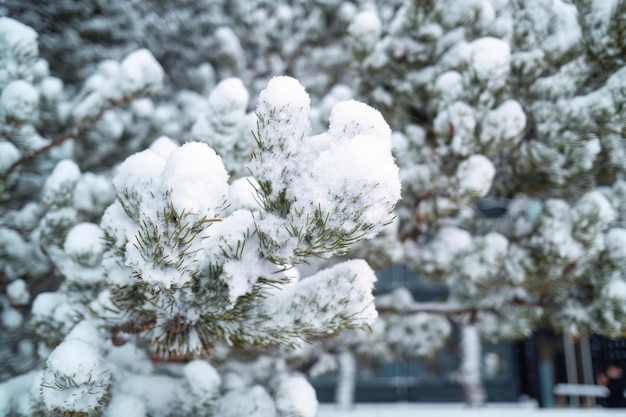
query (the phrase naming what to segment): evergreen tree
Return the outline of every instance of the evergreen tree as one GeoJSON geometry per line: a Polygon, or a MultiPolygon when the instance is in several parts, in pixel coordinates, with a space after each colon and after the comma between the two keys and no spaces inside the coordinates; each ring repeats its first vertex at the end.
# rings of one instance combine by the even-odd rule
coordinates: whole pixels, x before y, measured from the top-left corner
{"type": "Polygon", "coordinates": [[[0,42],[0,182],[1,359],[0,379],[18,376],[0,386],[0,409],[23,415],[51,413],[157,415],[314,415],[313,395],[293,365],[314,362],[313,374],[341,363],[350,374],[353,357],[368,360],[429,356],[451,331],[443,317],[453,317],[461,327],[465,362],[460,369],[468,402],[477,405],[486,400],[480,382],[480,338],[522,338],[540,326],[580,337],[595,333],[616,337],[625,335],[626,310],[624,209],[626,202],[624,131],[624,0],[377,0],[132,2],[60,1],[44,6],[8,0],[0,12],[0,42]],[[447,285],[451,297],[444,303],[417,303],[403,290],[377,298],[380,320],[374,321],[371,268],[355,260],[328,265],[318,259],[364,258],[376,269],[401,261],[424,277],[447,285]],[[307,346],[300,343],[345,331],[339,338],[307,346]],[[294,386],[309,392],[303,402],[293,401],[294,386]],[[69,352],[85,358],[78,363],[65,361],[69,352]],[[148,381],[161,387],[158,393],[143,388],[148,381]],[[400,194],[396,175],[402,180],[402,199],[392,213],[400,194]],[[400,170],[396,172],[389,153],[391,147],[400,170]],[[372,326],[373,334],[353,328],[372,326]]]}
{"type": "Polygon", "coordinates": [[[424,277],[448,284],[450,301],[440,306],[414,304],[409,310],[461,314],[462,346],[469,355],[461,370],[469,403],[478,404],[486,400],[476,373],[479,369],[476,331],[494,339],[523,337],[538,327],[548,327],[580,338],[594,333],[617,337],[625,335],[625,278],[616,248],[621,247],[624,158],[624,64],[620,56],[624,41],[624,1],[462,1],[404,1],[397,8],[383,3],[358,13],[350,27],[359,96],[381,108],[395,130],[394,144],[403,182],[403,200],[397,211],[400,220],[399,237],[404,243],[406,263],[424,277]]]}
{"type": "MultiPolygon", "coordinates": [[[[376,236],[393,218],[393,211],[400,194],[398,171],[391,155],[391,130],[378,111],[362,103],[344,100],[333,107],[327,132],[310,137],[310,100],[302,85],[292,77],[274,77],[259,96],[254,117],[256,129],[248,133],[253,151],[248,166],[250,177],[229,184],[229,175],[220,157],[204,142],[189,142],[182,145],[163,135],[147,149],[128,156],[118,167],[98,158],[118,155],[125,150],[82,139],[106,136],[117,129],[123,138],[129,102],[160,89],[164,71],[147,50],[135,51],[121,62],[105,61],[73,98],[58,91],[57,112],[65,110],[58,126],[71,126],[70,132],[50,141],[37,126],[41,112],[38,90],[26,59],[37,61],[36,32],[6,16],[0,22],[5,49],[15,51],[13,62],[7,58],[2,103],[4,122],[2,184],[5,191],[3,247],[11,248],[12,256],[3,262],[7,292],[3,299],[3,327],[18,332],[24,317],[15,307],[33,302],[29,320],[40,343],[36,352],[44,366],[2,384],[0,403],[1,415],[117,415],[128,408],[132,415],[291,415],[314,416],[317,410],[314,391],[303,377],[291,372],[278,357],[236,367],[229,355],[249,349],[267,350],[301,346],[308,338],[331,337],[341,331],[371,325],[377,315],[373,302],[374,271],[362,260],[345,261],[301,279],[294,267],[310,258],[340,255],[356,242],[376,236]],[[39,289],[25,284],[50,274],[61,283],[56,289],[52,280],[39,289]],[[87,153],[97,173],[82,172],[76,161],[87,153]],[[42,259],[41,271],[28,269],[31,251],[42,259]],[[28,211],[18,207],[34,193],[41,196],[28,211]],[[22,169],[48,177],[43,181],[29,181],[22,169]]],[[[227,135],[225,142],[245,136],[236,124],[249,99],[239,79],[224,80],[204,101],[207,111],[186,127],[195,137],[227,135]]],[[[22,352],[35,347],[19,344],[16,348],[22,352]]]]}

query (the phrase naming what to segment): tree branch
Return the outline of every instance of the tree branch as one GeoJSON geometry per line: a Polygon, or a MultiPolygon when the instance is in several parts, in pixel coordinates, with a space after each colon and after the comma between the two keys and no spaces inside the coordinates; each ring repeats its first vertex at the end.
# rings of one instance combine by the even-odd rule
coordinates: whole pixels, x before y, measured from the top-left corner
{"type": "Polygon", "coordinates": [[[77,139],[93,127],[101,118],[105,112],[114,108],[126,106],[142,95],[138,94],[135,94],[121,100],[112,102],[108,105],[104,106],[98,114],[85,120],[83,124],[75,126],[69,131],[57,137],[44,146],[32,152],[25,154],[11,165],[0,176],[0,180],[4,180],[18,167],[31,161],[41,154],[52,148],[60,145],[72,138],[77,139]]]}

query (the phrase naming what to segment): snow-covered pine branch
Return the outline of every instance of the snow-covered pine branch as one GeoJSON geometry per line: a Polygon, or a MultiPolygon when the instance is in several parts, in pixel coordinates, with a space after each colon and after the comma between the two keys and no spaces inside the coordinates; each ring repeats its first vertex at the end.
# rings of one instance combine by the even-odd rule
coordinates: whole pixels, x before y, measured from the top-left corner
{"type": "MultiPolygon", "coordinates": [[[[180,146],[163,136],[148,149],[131,156],[120,165],[112,182],[117,198],[105,211],[100,225],[71,222],[75,190],[82,174],[73,161],[61,161],[44,187],[43,201],[49,209],[48,229],[57,224],[68,232],[63,240],[53,233],[46,244],[65,281],[58,291],[40,293],[33,302],[33,322],[51,350],[41,382],[43,403],[35,402],[34,409],[67,415],[117,409],[123,389],[115,385],[125,372],[112,365],[128,341],[148,355],[167,360],[182,360],[214,354],[223,342],[235,347],[297,347],[310,337],[329,337],[344,330],[371,325],[377,315],[373,301],[374,271],[361,259],[343,262],[305,278],[299,278],[292,265],[314,255],[333,256],[359,240],[375,236],[393,217],[393,209],[401,194],[398,171],[391,156],[390,131],[380,114],[362,103],[352,101],[336,104],[327,134],[308,137],[308,95],[294,78],[276,77],[261,94],[257,111],[260,122],[256,135],[259,146],[254,155],[247,186],[231,187],[222,159],[205,143],[193,142],[180,146]],[[278,190],[287,206],[277,209],[267,202],[274,198],[267,190],[278,190]],[[323,221],[323,233],[313,234],[323,221]],[[289,153],[276,155],[281,148],[289,153]]],[[[228,388],[225,398],[259,394],[260,409],[289,413],[302,406],[285,396],[284,403],[269,398],[265,388],[254,386],[240,393],[228,388]]],[[[224,400],[211,403],[209,407],[229,415],[236,403],[224,400]]],[[[290,387],[288,382],[278,387],[277,394],[290,387]]],[[[34,384],[41,377],[34,372],[34,384]]]]}

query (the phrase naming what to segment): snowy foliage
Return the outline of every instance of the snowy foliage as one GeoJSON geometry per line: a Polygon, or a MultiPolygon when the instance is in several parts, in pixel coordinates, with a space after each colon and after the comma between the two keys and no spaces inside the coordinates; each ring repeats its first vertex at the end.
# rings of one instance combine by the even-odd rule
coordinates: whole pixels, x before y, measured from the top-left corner
{"type": "Polygon", "coordinates": [[[617,337],[626,331],[626,151],[624,145],[625,1],[561,0],[512,1],[498,0],[248,1],[112,2],[60,0],[39,8],[32,2],[9,2],[0,12],[0,381],[14,377],[0,386],[0,415],[249,415],[315,415],[316,401],[308,383],[276,355],[287,354],[297,364],[312,358],[319,372],[342,357],[380,361],[396,355],[425,358],[441,347],[450,331],[446,315],[453,315],[469,334],[462,380],[475,391],[474,402],[483,401],[475,368],[479,329],[486,338],[518,338],[543,325],[578,337],[596,333],[617,337]],[[450,298],[439,305],[419,303],[402,290],[378,298],[379,320],[371,292],[375,276],[369,265],[378,269],[398,261],[449,287],[450,298]],[[68,379],[67,352],[84,352],[76,382],[68,379]],[[339,339],[303,344],[345,331],[339,339]]]}
{"type": "MultiPolygon", "coordinates": [[[[21,338],[26,318],[39,343],[36,358],[32,339],[8,348],[44,367],[24,375],[27,385],[37,388],[0,401],[0,415],[118,415],[121,410],[132,415],[205,415],[314,416],[318,407],[314,391],[307,381],[276,358],[236,366],[228,357],[246,349],[295,348],[312,338],[327,337],[372,324],[377,317],[372,292],[376,276],[364,260],[348,260],[302,278],[294,266],[314,256],[327,258],[345,253],[354,243],[375,237],[394,218],[393,210],[400,197],[398,170],[391,155],[391,130],[377,110],[356,101],[336,102],[332,109],[327,131],[312,137],[308,94],[294,77],[274,77],[260,95],[255,114],[247,114],[248,90],[239,78],[226,78],[205,96],[189,92],[177,95],[179,101],[174,108],[167,102],[157,104],[141,96],[158,94],[165,74],[150,52],[144,49],[129,54],[122,62],[103,61],[75,95],[39,82],[47,74],[12,74],[19,79],[7,80],[1,96],[5,153],[2,188],[13,196],[2,209],[1,240],[6,291],[2,297],[2,328],[21,338]],[[20,174],[25,165],[44,174],[39,182],[20,174]],[[47,131],[40,119],[51,109],[59,116],[47,131]],[[48,274],[55,279],[38,288],[26,283],[48,274]],[[16,203],[34,191],[40,196],[22,208],[16,203]],[[160,370],[149,359],[172,361],[169,371],[160,370]],[[227,155],[228,169],[209,144],[227,155]],[[247,378],[250,367],[258,367],[258,378],[247,378]],[[133,154],[153,134],[152,145],[133,154]],[[105,159],[126,154],[123,161],[105,159]],[[96,172],[85,172],[82,164],[96,172]]],[[[22,36],[26,44],[36,38],[13,19],[2,18],[7,43],[20,43],[11,37],[22,36]]],[[[226,27],[216,35],[230,54],[236,38],[226,27]]],[[[6,382],[1,389],[11,390],[20,379],[6,382]]]]}

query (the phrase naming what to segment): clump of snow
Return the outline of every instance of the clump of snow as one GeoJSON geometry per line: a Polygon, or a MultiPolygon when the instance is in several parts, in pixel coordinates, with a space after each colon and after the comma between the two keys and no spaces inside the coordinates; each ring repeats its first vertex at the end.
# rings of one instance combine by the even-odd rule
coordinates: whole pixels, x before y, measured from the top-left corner
{"type": "Polygon", "coordinates": [[[249,94],[241,79],[237,78],[228,78],[219,82],[209,95],[208,102],[208,112],[219,112],[215,116],[225,124],[235,124],[239,121],[236,117],[242,117],[245,112],[249,99],[249,94]]]}
{"type": "Polygon", "coordinates": [[[621,277],[615,276],[603,287],[602,292],[603,297],[618,299],[623,302],[626,302],[626,281],[621,277]]]}
{"type": "Polygon", "coordinates": [[[486,81],[492,79],[498,80],[503,78],[508,75],[511,58],[509,43],[503,40],[491,37],[484,37],[475,40],[468,45],[468,61],[475,75],[481,80],[486,81]]]}
{"type": "Polygon", "coordinates": [[[9,17],[4,16],[0,18],[0,38],[2,42],[6,43],[7,49],[14,48],[23,48],[23,50],[31,52],[33,51],[37,54],[38,48],[37,41],[38,35],[36,31],[28,26],[9,17]]]}
{"type": "Polygon", "coordinates": [[[273,123],[267,125],[267,131],[263,133],[264,137],[273,137],[285,139],[291,138],[296,141],[309,132],[309,121],[308,116],[310,108],[310,99],[304,88],[296,79],[285,76],[272,77],[267,86],[260,94],[258,99],[257,112],[260,118],[267,121],[272,121],[273,123]]]}
{"type": "Polygon", "coordinates": [[[532,236],[529,243],[531,247],[538,247],[549,256],[554,256],[562,261],[570,261],[575,260],[582,256],[583,252],[582,245],[572,237],[573,225],[569,205],[565,202],[559,199],[548,199],[543,205],[543,209],[538,221],[539,223],[538,232],[532,236]]]}
{"type": "MultiPolygon", "coordinates": [[[[198,142],[191,142],[172,150],[166,159],[150,149],[126,158],[113,181],[124,209],[125,216],[117,210],[107,210],[103,218],[103,228],[113,233],[120,245],[125,245],[125,263],[145,281],[159,283],[168,287],[175,283],[180,284],[187,282],[199,267],[198,260],[203,256],[201,252],[202,240],[198,237],[202,230],[220,217],[228,205],[228,175],[219,157],[208,145],[198,142]],[[129,217],[138,227],[117,227],[111,222],[118,216],[129,217]]],[[[105,254],[106,268],[110,271],[116,267],[105,254]]],[[[165,148],[171,148],[170,144],[165,144],[165,148]]]]}
{"type": "Polygon", "coordinates": [[[11,417],[15,415],[24,416],[32,415],[32,399],[37,397],[39,392],[39,382],[41,379],[41,371],[32,371],[13,378],[0,384],[0,417],[11,417]]]}
{"type": "Polygon", "coordinates": [[[457,169],[456,176],[459,186],[459,191],[462,195],[466,195],[478,197],[483,197],[489,192],[495,175],[495,168],[489,159],[482,155],[477,154],[472,156],[460,163],[457,169]]]}
{"type": "Polygon", "coordinates": [[[75,325],[64,340],[79,339],[85,342],[94,347],[101,347],[103,343],[103,337],[100,332],[98,325],[95,320],[91,320],[83,320],[75,325]]]}
{"type": "Polygon", "coordinates": [[[145,404],[137,397],[121,393],[117,393],[110,401],[105,412],[105,417],[117,417],[121,416],[130,417],[147,417],[147,412],[145,404]]]}
{"type": "Polygon", "coordinates": [[[172,139],[166,136],[160,136],[150,145],[149,149],[157,154],[163,158],[167,159],[171,153],[180,146],[172,139]]]}
{"type": "Polygon", "coordinates": [[[386,145],[391,146],[391,129],[380,112],[366,104],[355,100],[348,100],[340,102],[333,106],[329,120],[328,134],[332,137],[340,140],[353,138],[360,135],[376,137],[386,145]]]}
{"type": "Polygon", "coordinates": [[[459,100],[462,96],[464,89],[462,75],[456,71],[446,71],[438,76],[435,81],[434,88],[435,92],[440,96],[443,103],[449,104],[459,100]]]}
{"type": "Polygon", "coordinates": [[[0,248],[2,255],[6,257],[6,259],[19,260],[25,259],[29,255],[30,251],[29,247],[20,234],[16,230],[2,227],[0,230],[0,248]]]}
{"type": "Polygon", "coordinates": [[[393,351],[407,358],[425,358],[429,356],[434,352],[442,348],[447,342],[452,329],[448,319],[437,315],[425,313],[414,313],[414,314],[391,316],[388,321],[386,332],[386,341],[393,347],[393,351]]]}
{"type": "Polygon", "coordinates": [[[151,201],[150,190],[156,187],[160,180],[160,176],[165,166],[166,159],[151,150],[146,150],[130,156],[119,166],[117,174],[113,180],[113,184],[121,201],[131,215],[133,219],[137,219],[140,213],[140,206],[143,201],[151,201]]]}
{"type": "Polygon", "coordinates": [[[476,25],[479,27],[489,27],[495,19],[495,10],[491,1],[483,0],[446,0],[440,7],[445,8],[445,13],[442,13],[442,23],[447,27],[451,28],[468,25],[472,19],[476,19],[476,25]]]}
{"type": "Polygon", "coordinates": [[[286,250],[272,255],[291,262],[290,246],[297,245],[297,252],[313,252],[323,256],[345,250],[340,244],[334,249],[324,246],[330,234],[347,240],[358,234],[363,238],[371,238],[393,219],[392,211],[400,196],[400,183],[397,168],[391,155],[391,130],[380,113],[367,105],[351,100],[338,103],[332,108],[328,132],[304,139],[303,135],[309,130],[308,114],[309,100],[302,86],[294,78],[274,78],[260,96],[260,102],[257,112],[260,120],[258,134],[260,150],[256,151],[250,170],[260,184],[265,186],[260,192],[261,202],[273,212],[263,217],[260,226],[262,233],[286,250]],[[275,217],[282,210],[290,210],[290,223],[289,227],[281,226],[283,213],[275,217]],[[295,236],[289,230],[301,231],[295,236]],[[313,244],[320,241],[319,247],[313,244]]]}
{"type": "Polygon", "coordinates": [[[23,79],[27,81],[32,81],[33,75],[32,70],[32,66],[39,53],[38,49],[37,32],[31,28],[9,17],[4,16],[0,18],[0,43],[3,53],[0,59],[0,89],[2,89],[11,81],[18,79],[23,79]]]}
{"type": "Polygon", "coordinates": [[[448,268],[458,254],[468,249],[472,244],[472,238],[469,232],[452,226],[444,226],[438,230],[435,236],[422,251],[417,251],[419,254],[419,261],[425,271],[430,273],[448,268]]]}
{"type": "Polygon", "coordinates": [[[526,125],[526,116],[520,104],[514,100],[506,100],[495,109],[488,112],[482,121],[480,128],[480,140],[483,145],[488,145],[492,149],[497,149],[499,146],[511,144],[512,140],[521,136],[526,125]]]}
{"type": "Polygon", "coordinates": [[[337,229],[347,233],[355,228],[361,221],[366,227],[366,239],[379,233],[383,225],[392,220],[391,211],[400,197],[400,182],[398,176],[398,170],[391,155],[391,130],[378,111],[362,103],[351,100],[335,104],[331,113],[326,147],[321,140],[314,144],[322,150],[312,162],[310,173],[298,176],[289,191],[295,210],[310,213],[316,208],[321,208],[321,212],[330,214],[327,225],[329,229],[337,229]],[[361,214],[357,217],[346,218],[351,212],[361,214]],[[303,189],[309,190],[305,195],[301,195],[303,189]]]}
{"type": "Polygon", "coordinates": [[[0,322],[5,329],[11,330],[15,330],[22,326],[24,321],[24,317],[22,315],[17,309],[10,307],[5,307],[0,314],[0,322]]]}
{"type": "Polygon", "coordinates": [[[578,240],[584,243],[589,244],[596,248],[601,249],[604,241],[602,234],[609,224],[616,219],[617,213],[608,200],[600,191],[595,190],[587,193],[581,197],[573,208],[572,213],[572,222],[574,225],[573,236],[578,240]]]}
{"type": "Polygon", "coordinates": [[[96,73],[87,79],[72,111],[73,117],[77,123],[96,118],[111,105],[143,95],[156,92],[161,88],[164,74],[163,70],[149,51],[145,49],[141,49],[130,54],[120,63],[110,60],[105,61],[100,64],[96,73]]]}
{"type": "Polygon", "coordinates": [[[219,393],[221,382],[221,378],[217,370],[206,361],[202,360],[193,360],[184,366],[183,373],[189,385],[189,387],[192,393],[200,398],[206,399],[216,397],[219,393]]]}
{"type": "Polygon", "coordinates": [[[39,92],[43,100],[47,101],[51,101],[57,99],[63,91],[63,83],[61,79],[54,77],[46,76],[38,85],[39,92]]]}
{"type": "Polygon", "coordinates": [[[249,93],[240,78],[228,78],[221,81],[211,92],[208,98],[205,109],[198,115],[191,132],[191,139],[208,144],[224,157],[234,158],[239,150],[247,147],[239,137],[240,128],[246,121],[246,111],[249,99],[249,93]]]}
{"type": "Polygon", "coordinates": [[[229,27],[223,26],[216,29],[213,33],[217,52],[222,59],[230,63],[234,73],[241,73],[245,71],[246,63],[246,55],[237,34],[229,27]]]}
{"type": "Polygon", "coordinates": [[[20,158],[21,154],[17,147],[10,142],[2,141],[4,142],[0,142],[0,172],[4,172],[14,163],[20,158]]]}
{"type": "Polygon", "coordinates": [[[87,266],[95,266],[99,263],[103,249],[103,232],[96,224],[85,222],[73,226],[69,231],[66,237],[64,245],[64,250],[67,255],[84,260],[81,263],[87,266]]]}
{"type": "Polygon", "coordinates": [[[108,177],[87,172],[83,174],[75,185],[72,206],[81,211],[88,213],[102,213],[106,207],[114,201],[115,195],[114,187],[108,177]]]}
{"type": "Polygon", "coordinates": [[[133,93],[140,91],[154,92],[161,88],[162,83],[164,76],[164,71],[151,52],[146,49],[140,49],[128,55],[121,63],[122,78],[120,86],[124,92],[133,93]]]}
{"type": "MultiPolygon", "coordinates": [[[[278,328],[294,329],[294,322],[305,324],[310,333],[331,334],[342,327],[342,322],[348,319],[353,327],[368,325],[374,322],[378,315],[374,305],[374,300],[372,291],[376,276],[367,263],[362,260],[350,260],[321,271],[286,288],[282,291],[275,292],[262,301],[255,312],[256,317],[273,317],[273,322],[266,325],[278,328]]],[[[299,338],[290,342],[299,346],[303,341],[299,338]]],[[[258,329],[262,332],[263,323],[258,329]]]]}
{"type": "Polygon", "coordinates": [[[12,282],[6,286],[6,295],[8,296],[11,303],[16,306],[26,305],[30,299],[30,293],[27,286],[26,282],[22,279],[17,279],[12,282]]]}
{"type": "Polygon", "coordinates": [[[223,417],[239,417],[243,416],[254,417],[276,417],[277,413],[272,399],[265,389],[259,385],[252,386],[254,387],[230,390],[217,401],[216,406],[216,415],[223,417]]]}
{"type": "Polygon", "coordinates": [[[304,376],[300,375],[294,375],[282,380],[279,384],[276,390],[277,391],[275,400],[277,410],[280,415],[304,417],[316,417],[318,409],[318,403],[314,389],[304,376]]]}
{"type": "Polygon", "coordinates": [[[228,288],[229,303],[234,304],[238,297],[251,291],[258,278],[264,274],[271,275],[275,266],[259,256],[259,249],[254,245],[255,241],[250,236],[255,227],[253,214],[247,210],[238,210],[211,226],[207,231],[208,236],[205,240],[204,245],[205,251],[204,255],[210,260],[215,260],[224,257],[221,279],[225,282],[228,288]],[[233,248],[242,247],[238,254],[233,248]]]}
{"type": "Polygon", "coordinates": [[[50,176],[47,178],[42,191],[42,202],[51,208],[55,208],[72,205],[73,197],[74,187],[80,178],[81,174],[79,167],[73,160],[63,160],[58,162],[50,176]]]}
{"type": "Polygon", "coordinates": [[[611,262],[617,265],[626,265],[626,229],[620,228],[612,228],[604,235],[605,248],[607,255],[611,262]]]}
{"type": "Polygon", "coordinates": [[[476,145],[474,134],[477,125],[475,111],[470,105],[460,101],[451,104],[437,114],[433,122],[434,131],[443,139],[447,142],[450,142],[450,149],[457,154],[465,156],[470,155],[474,152],[476,145]]]}
{"type": "Polygon", "coordinates": [[[205,216],[212,217],[219,215],[221,209],[225,204],[228,193],[228,175],[219,157],[214,150],[205,144],[196,142],[188,143],[173,151],[168,158],[162,176],[163,185],[177,213],[188,212],[201,217],[205,216]]]}
{"type": "Polygon", "coordinates": [[[55,348],[46,361],[46,367],[42,376],[41,389],[41,397],[45,405],[49,410],[64,413],[88,413],[99,408],[108,392],[111,374],[104,366],[104,360],[97,350],[85,341],[78,339],[71,339],[65,341],[55,348]]]}
{"type": "Polygon", "coordinates": [[[2,91],[0,98],[0,105],[2,113],[7,120],[13,120],[21,122],[26,122],[33,116],[39,104],[39,91],[32,85],[28,82],[23,80],[17,80],[8,84],[2,91]]]}
{"type": "Polygon", "coordinates": [[[58,325],[63,334],[67,333],[77,321],[76,313],[70,304],[65,294],[57,292],[44,292],[37,295],[34,300],[31,310],[31,322],[36,325],[38,323],[43,323],[47,325],[51,324],[58,325]]]}
{"type": "Polygon", "coordinates": [[[259,210],[259,204],[256,190],[258,189],[258,184],[253,177],[243,177],[232,182],[229,191],[229,200],[231,203],[231,207],[240,209],[259,210]]]}
{"type": "Polygon", "coordinates": [[[365,53],[370,51],[374,48],[382,33],[382,23],[377,13],[371,10],[365,10],[356,14],[353,18],[348,28],[348,32],[351,38],[351,42],[358,53],[365,53]]]}
{"type": "Polygon", "coordinates": [[[104,233],[96,224],[85,222],[73,226],[68,232],[63,247],[63,255],[56,262],[60,270],[68,281],[76,282],[80,282],[84,284],[93,284],[101,281],[103,277],[103,273],[101,264],[104,251],[104,233]]]}

